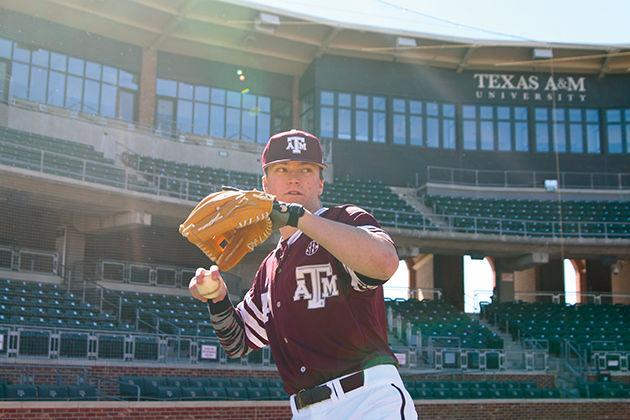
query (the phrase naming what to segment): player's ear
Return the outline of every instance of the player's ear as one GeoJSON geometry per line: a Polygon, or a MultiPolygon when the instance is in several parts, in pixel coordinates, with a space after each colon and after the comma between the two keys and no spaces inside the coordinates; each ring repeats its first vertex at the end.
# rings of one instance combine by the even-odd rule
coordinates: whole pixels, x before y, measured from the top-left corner
{"type": "Polygon", "coordinates": [[[261,178],[262,185],[263,191],[267,192],[267,179],[265,175],[264,174],[261,178]]]}

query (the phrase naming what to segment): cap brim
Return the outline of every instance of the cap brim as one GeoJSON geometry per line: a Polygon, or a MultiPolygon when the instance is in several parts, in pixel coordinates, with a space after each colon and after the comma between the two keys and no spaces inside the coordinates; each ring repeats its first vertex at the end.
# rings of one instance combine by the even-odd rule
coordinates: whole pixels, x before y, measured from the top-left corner
{"type": "Polygon", "coordinates": [[[310,163],[318,166],[323,169],[327,168],[327,165],[322,163],[315,162],[309,161],[311,160],[291,159],[280,159],[282,160],[277,160],[268,163],[263,166],[262,167],[263,170],[270,166],[274,164],[280,163],[284,163],[292,161],[310,163]]]}

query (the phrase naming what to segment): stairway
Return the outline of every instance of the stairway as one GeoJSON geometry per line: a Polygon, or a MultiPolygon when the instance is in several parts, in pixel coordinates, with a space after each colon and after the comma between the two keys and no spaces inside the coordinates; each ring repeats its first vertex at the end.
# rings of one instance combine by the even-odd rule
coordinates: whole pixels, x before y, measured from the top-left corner
{"type": "Polygon", "coordinates": [[[443,218],[433,213],[433,209],[425,205],[421,200],[417,198],[417,191],[415,188],[397,187],[388,187],[410,206],[428,220],[434,225],[440,228],[445,228],[447,225],[443,218]]]}
{"type": "Polygon", "coordinates": [[[525,361],[523,348],[519,342],[514,341],[509,333],[501,331],[497,326],[491,324],[486,320],[479,317],[479,314],[468,314],[471,318],[476,319],[483,325],[499,336],[503,341],[506,358],[505,363],[505,370],[521,370],[525,369],[525,361]]]}

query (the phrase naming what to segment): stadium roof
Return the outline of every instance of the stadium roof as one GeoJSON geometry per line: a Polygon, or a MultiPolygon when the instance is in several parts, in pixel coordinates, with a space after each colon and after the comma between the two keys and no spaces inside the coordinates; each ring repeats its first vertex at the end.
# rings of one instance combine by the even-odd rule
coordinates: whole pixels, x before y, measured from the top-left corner
{"type": "Polygon", "coordinates": [[[277,6],[278,1],[230,0],[221,1],[189,0],[41,0],[37,1],[3,0],[2,8],[59,23],[142,47],[294,75],[301,75],[315,58],[330,54],[384,61],[422,64],[458,70],[473,69],[494,70],[498,72],[525,71],[549,71],[600,74],[598,75],[630,73],[630,45],[607,46],[534,42],[503,39],[493,40],[433,34],[411,30],[401,23],[400,30],[371,24],[369,18],[362,22],[334,20],[326,16],[277,6]],[[534,59],[534,49],[539,53],[534,59]]]}

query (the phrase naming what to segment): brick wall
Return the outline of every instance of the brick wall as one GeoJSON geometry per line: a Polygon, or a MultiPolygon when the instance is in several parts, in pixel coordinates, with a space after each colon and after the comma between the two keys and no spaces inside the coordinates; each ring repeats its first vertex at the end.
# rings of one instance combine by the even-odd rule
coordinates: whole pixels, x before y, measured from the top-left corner
{"type": "MultiPolygon", "coordinates": [[[[64,418],[76,420],[100,418],[201,419],[253,420],[258,419],[288,419],[292,415],[287,402],[245,402],[28,402],[20,403],[0,402],[0,419],[64,418]]],[[[421,419],[460,419],[471,420],[504,419],[509,420],[554,419],[628,419],[630,403],[616,400],[532,400],[478,401],[462,400],[460,401],[430,401],[416,402],[416,408],[421,419]]]]}

